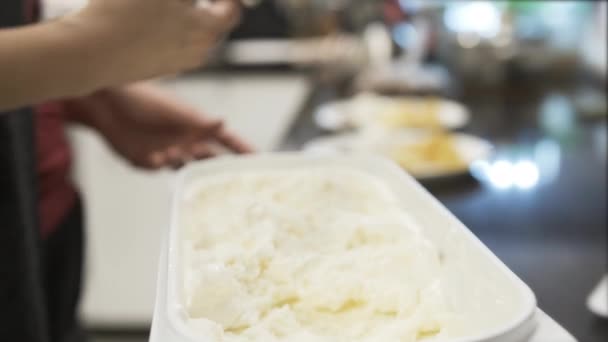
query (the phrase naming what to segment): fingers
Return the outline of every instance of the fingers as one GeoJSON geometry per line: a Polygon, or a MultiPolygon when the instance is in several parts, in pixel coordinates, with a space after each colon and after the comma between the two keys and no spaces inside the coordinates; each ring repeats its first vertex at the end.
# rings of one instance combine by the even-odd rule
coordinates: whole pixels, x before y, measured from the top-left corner
{"type": "Polygon", "coordinates": [[[218,131],[215,137],[218,142],[229,149],[234,152],[243,154],[250,153],[254,152],[254,149],[242,139],[235,134],[226,129],[221,129],[223,130],[218,131]]]}
{"type": "Polygon", "coordinates": [[[157,170],[166,167],[170,167],[174,169],[178,169],[190,161],[191,157],[187,154],[183,152],[181,148],[176,146],[172,146],[163,151],[157,151],[153,152],[148,156],[147,160],[135,165],[141,167],[147,169],[157,170]]]}
{"type": "Polygon", "coordinates": [[[223,128],[224,124],[222,120],[214,119],[209,119],[201,118],[200,121],[199,125],[200,129],[200,133],[201,133],[203,138],[216,135],[223,130],[223,128]]]}
{"type": "Polygon", "coordinates": [[[224,32],[230,30],[236,26],[240,20],[241,14],[241,6],[239,1],[233,0],[219,0],[217,1],[205,1],[198,4],[196,11],[197,18],[202,25],[217,32],[224,32]]]}
{"type": "MultiPolygon", "coordinates": [[[[158,169],[165,167],[170,167],[174,169],[179,169],[189,162],[195,160],[199,160],[211,158],[218,156],[221,149],[213,145],[213,139],[207,138],[208,139],[179,146],[177,145],[169,147],[162,151],[153,152],[149,157],[147,164],[149,168],[158,169]]],[[[252,147],[235,135],[230,133],[225,130],[222,130],[215,135],[215,140],[232,151],[238,153],[249,153],[253,152],[252,147]]]]}
{"type": "Polygon", "coordinates": [[[167,157],[166,153],[162,152],[154,152],[150,155],[149,160],[149,164],[152,169],[159,169],[167,165],[167,157]]]}
{"type": "Polygon", "coordinates": [[[167,141],[168,145],[161,144],[156,150],[148,155],[146,163],[148,168],[159,169],[164,167],[179,168],[191,161],[210,158],[218,156],[224,148],[236,153],[248,153],[253,152],[253,148],[242,139],[225,128],[222,120],[206,118],[199,113],[184,109],[180,120],[177,120],[182,130],[167,141]]]}
{"type": "Polygon", "coordinates": [[[243,154],[247,153],[251,153],[255,150],[241,138],[224,127],[223,121],[219,120],[202,118],[199,126],[200,128],[200,137],[204,140],[214,140],[221,145],[229,149],[230,151],[243,154]]]}
{"type": "MultiPolygon", "coordinates": [[[[198,131],[195,135],[195,144],[201,140],[214,140],[221,145],[236,153],[249,153],[253,152],[253,148],[242,139],[224,127],[223,121],[214,119],[199,118],[198,131]]],[[[196,117],[200,117],[200,113],[196,113],[196,117]]]]}
{"type": "Polygon", "coordinates": [[[190,156],[181,148],[177,146],[173,146],[168,148],[166,153],[167,159],[167,166],[170,166],[175,169],[181,168],[184,165],[190,160],[190,156]]]}
{"type": "Polygon", "coordinates": [[[210,158],[214,157],[218,154],[213,150],[213,148],[206,143],[202,142],[195,144],[190,148],[190,153],[193,158],[193,159],[198,160],[210,158]]]}
{"type": "Polygon", "coordinates": [[[237,136],[222,128],[221,122],[208,127],[204,139],[188,143],[181,146],[173,146],[167,149],[162,157],[155,157],[154,165],[158,168],[166,166],[177,169],[194,160],[199,160],[217,157],[220,153],[218,146],[214,146],[213,141],[215,140],[223,146],[236,153],[249,153],[253,152],[253,148],[237,136]]]}
{"type": "Polygon", "coordinates": [[[217,156],[217,151],[209,144],[205,142],[193,143],[191,146],[172,146],[163,151],[154,152],[149,156],[148,160],[145,164],[145,167],[153,169],[160,169],[165,167],[169,167],[177,170],[193,160],[199,160],[211,158],[217,156]]]}

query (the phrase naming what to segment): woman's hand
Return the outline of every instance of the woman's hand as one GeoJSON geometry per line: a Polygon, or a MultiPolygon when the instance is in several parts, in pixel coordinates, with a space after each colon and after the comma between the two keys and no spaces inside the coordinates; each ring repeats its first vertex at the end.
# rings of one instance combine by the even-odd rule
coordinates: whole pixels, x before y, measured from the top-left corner
{"type": "Polygon", "coordinates": [[[221,0],[207,1],[203,7],[193,0],[92,0],[84,9],[56,20],[23,27],[0,30],[0,110],[16,108],[55,99],[86,95],[101,89],[115,87],[150,78],[175,73],[201,65],[215,45],[237,22],[240,14],[240,6],[237,0],[221,0]]]}
{"type": "Polygon", "coordinates": [[[89,32],[91,39],[97,44],[108,47],[111,59],[107,59],[108,68],[107,72],[109,85],[115,85],[178,72],[197,67],[204,63],[207,56],[220,39],[237,24],[240,14],[240,5],[238,0],[220,0],[200,2],[196,0],[91,0],[88,6],[78,13],[63,20],[84,32],[89,32]]]}
{"type": "Polygon", "coordinates": [[[86,97],[65,101],[68,118],[96,129],[117,152],[137,167],[149,169],[156,169],[168,166],[176,168],[192,160],[214,157],[224,148],[237,153],[247,153],[253,151],[244,141],[227,130],[219,120],[209,118],[194,110],[175,101],[161,92],[148,85],[136,85],[117,89],[105,90],[86,97]]]}

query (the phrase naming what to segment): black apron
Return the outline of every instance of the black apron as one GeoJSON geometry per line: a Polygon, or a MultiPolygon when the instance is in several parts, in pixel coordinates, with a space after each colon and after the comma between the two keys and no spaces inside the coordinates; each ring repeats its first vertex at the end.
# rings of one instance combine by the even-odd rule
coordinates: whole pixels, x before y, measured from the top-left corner
{"type": "MultiPolygon", "coordinates": [[[[30,109],[21,109],[0,114],[0,341],[41,342],[48,342],[48,332],[44,292],[42,287],[40,258],[41,244],[37,219],[37,188],[33,114],[30,109]]],[[[0,0],[0,28],[10,27],[24,24],[24,8],[21,1],[7,0],[0,0]]]]}

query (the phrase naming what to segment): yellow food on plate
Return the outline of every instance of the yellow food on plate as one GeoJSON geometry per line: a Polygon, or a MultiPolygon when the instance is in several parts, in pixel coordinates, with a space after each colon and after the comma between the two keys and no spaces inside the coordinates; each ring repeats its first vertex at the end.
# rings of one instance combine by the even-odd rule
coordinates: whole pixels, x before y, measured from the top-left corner
{"type": "Polygon", "coordinates": [[[425,175],[465,170],[468,167],[466,162],[461,156],[456,147],[453,136],[446,133],[435,133],[425,137],[415,143],[408,143],[396,144],[389,149],[389,156],[405,169],[414,175],[425,175]]]}
{"type": "Polygon", "coordinates": [[[379,114],[379,118],[382,124],[390,128],[402,128],[406,127],[415,128],[441,128],[441,123],[439,119],[440,99],[409,99],[407,100],[396,101],[385,110],[379,114]]]}

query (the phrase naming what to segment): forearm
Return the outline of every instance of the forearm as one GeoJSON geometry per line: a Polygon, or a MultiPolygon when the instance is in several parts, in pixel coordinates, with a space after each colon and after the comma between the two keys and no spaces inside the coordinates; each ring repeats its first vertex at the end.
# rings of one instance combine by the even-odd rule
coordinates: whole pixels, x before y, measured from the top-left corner
{"type": "Polygon", "coordinates": [[[234,0],[216,0],[201,7],[190,1],[162,0],[90,0],[88,6],[80,12],[55,21],[16,29],[0,30],[0,110],[33,104],[46,100],[85,95],[99,89],[112,87],[150,78],[179,72],[200,66],[221,35],[226,33],[235,24],[238,17],[239,7],[234,0]]]}
{"type": "Polygon", "coordinates": [[[0,30],[0,110],[38,103],[45,100],[86,94],[100,87],[111,84],[113,80],[109,55],[111,51],[103,46],[105,42],[99,43],[105,37],[97,37],[93,29],[84,25],[79,25],[80,18],[71,17],[51,22],[13,29],[0,30]]]}

